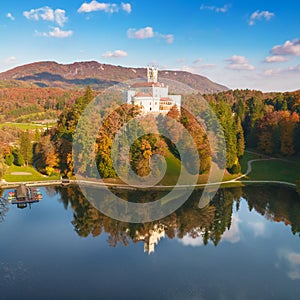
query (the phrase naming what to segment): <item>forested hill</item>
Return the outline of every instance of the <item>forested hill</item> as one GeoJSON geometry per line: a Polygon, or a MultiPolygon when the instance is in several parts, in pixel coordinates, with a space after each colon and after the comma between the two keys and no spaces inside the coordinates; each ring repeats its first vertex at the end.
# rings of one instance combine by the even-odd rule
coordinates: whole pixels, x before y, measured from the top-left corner
{"type": "MultiPolygon", "coordinates": [[[[7,83],[16,85],[22,83],[26,84],[30,83],[35,86],[42,87],[59,87],[65,89],[72,89],[89,85],[94,89],[102,89],[108,86],[136,78],[144,78],[146,75],[146,68],[131,68],[100,63],[95,61],[83,62],[77,62],[70,64],[61,64],[49,61],[37,62],[17,67],[6,72],[0,73],[0,81],[6,81],[7,83]]],[[[161,70],[159,76],[165,78],[178,81],[187,85],[195,89],[201,93],[213,93],[228,90],[228,88],[214,82],[203,76],[183,71],[179,71],[161,70]]],[[[0,86],[5,84],[0,82],[0,86]]]]}

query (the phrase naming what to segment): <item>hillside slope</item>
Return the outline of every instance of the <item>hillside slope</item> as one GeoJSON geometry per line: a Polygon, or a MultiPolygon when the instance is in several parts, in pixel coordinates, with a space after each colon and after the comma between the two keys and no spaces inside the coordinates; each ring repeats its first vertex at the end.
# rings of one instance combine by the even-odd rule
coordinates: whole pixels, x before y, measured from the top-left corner
{"type": "MultiPolygon", "coordinates": [[[[77,62],[70,64],[61,64],[49,61],[37,62],[17,67],[0,74],[1,86],[5,86],[5,81],[9,87],[11,84],[20,84],[21,82],[27,85],[29,83],[35,86],[42,87],[59,87],[65,89],[70,89],[83,87],[89,85],[96,89],[100,89],[122,82],[133,79],[145,77],[146,73],[145,68],[130,68],[99,63],[95,61],[83,62],[77,62]]],[[[202,93],[209,94],[228,90],[228,88],[214,82],[203,76],[183,71],[160,70],[159,76],[164,78],[178,81],[188,85],[202,93]]]]}

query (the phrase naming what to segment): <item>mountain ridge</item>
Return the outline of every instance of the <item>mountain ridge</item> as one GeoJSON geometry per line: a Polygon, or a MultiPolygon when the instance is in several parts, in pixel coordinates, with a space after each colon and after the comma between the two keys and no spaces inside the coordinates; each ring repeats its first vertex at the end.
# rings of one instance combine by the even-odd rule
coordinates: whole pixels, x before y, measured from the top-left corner
{"type": "MultiPolygon", "coordinates": [[[[96,89],[100,89],[129,80],[146,77],[146,68],[125,67],[108,64],[103,64],[96,61],[91,61],[75,62],[68,64],[61,64],[54,61],[40,61],[18,66],[4,72],[0,73],[0,81],[29,83],[39,87],[59,87],[65,89],[71,89],[75,87],[82,87],[89,85],[96,89]]],[[[164,78],[178,81],[188,85],[203,94],[209,94],[229,90],[226,86],[220,85],[201,75],[191,73],[186,71],[168,70],[159,70],[159,76],[164,78]]]]}

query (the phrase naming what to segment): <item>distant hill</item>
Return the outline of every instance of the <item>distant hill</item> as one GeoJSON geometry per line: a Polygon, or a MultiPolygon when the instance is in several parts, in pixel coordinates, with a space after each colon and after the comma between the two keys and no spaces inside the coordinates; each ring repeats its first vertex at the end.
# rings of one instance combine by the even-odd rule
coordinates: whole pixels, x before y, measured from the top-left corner
{"type": "MultiPolygon", "coordinates": [[[[49,61],[37,62],[17,67],[0,74],[0,87],[21,86],[24,84],[24,86],[32,85],[36,87],[58,87],[64,89],[69,89],[80,88],[89,85],[94,89],[101,89],[122,82],[133,79],[146,77],[146,68],[130,68],[99,63],[95,61],[83,62],[77,62],[70,64],[61,64],[49,61]]],[[[228,88],[214,82],[203,76],[183,71],[179,71],[161,70],[158,76],[168,79],[179,81],[197,90],[201,93],[210,94],[228,90],[228,88]]]]}

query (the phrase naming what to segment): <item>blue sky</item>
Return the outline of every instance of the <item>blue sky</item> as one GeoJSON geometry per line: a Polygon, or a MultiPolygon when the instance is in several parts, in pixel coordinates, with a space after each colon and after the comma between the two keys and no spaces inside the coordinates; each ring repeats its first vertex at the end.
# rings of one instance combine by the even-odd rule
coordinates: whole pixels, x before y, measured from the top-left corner
{"type": "Polygon", "coordinates": [[[143,0],[102,2],[98,1],[67,0],[59,1],[12,0],[0,2],[0,72],[22,64],[45,60],[67,63],[94,60],[104,63],[126,66],[141,67],[154,63],[161,69],[185,70],[206,76],[212,80],[232,88],[242,88],[259,89],[265,91],[281,91],[300,89],[300,20],[299,16],[300,2],[293,0],[262,1],[258,0],[239,0],[227,1],[213,0],[185,1],[181,0],[165,1],[160,0],[148,1],[143,0]]]}

